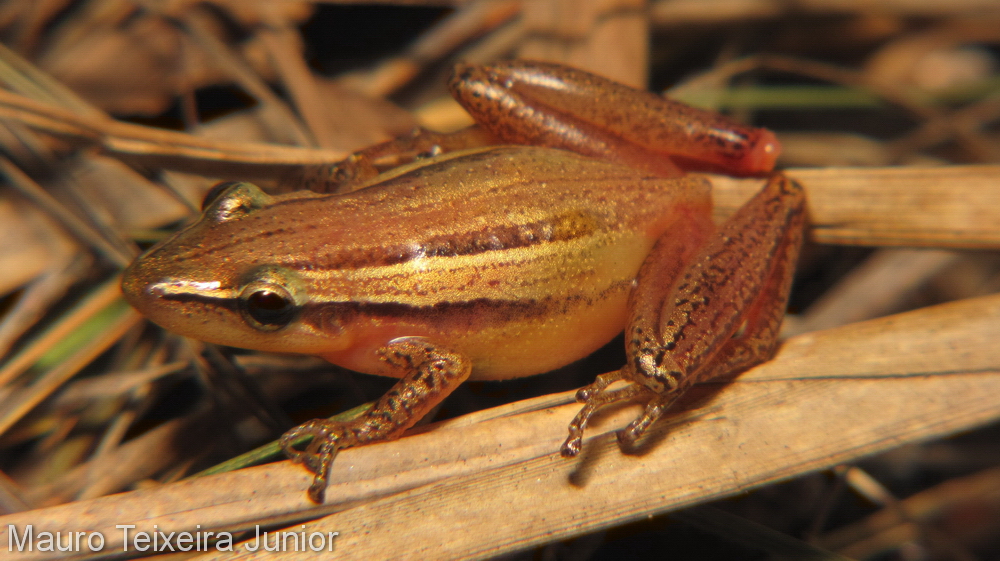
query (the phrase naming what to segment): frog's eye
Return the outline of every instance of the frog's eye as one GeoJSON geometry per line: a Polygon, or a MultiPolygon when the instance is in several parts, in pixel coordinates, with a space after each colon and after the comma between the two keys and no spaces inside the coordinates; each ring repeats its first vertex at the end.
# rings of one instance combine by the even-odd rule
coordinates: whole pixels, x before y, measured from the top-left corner
{"type": "Polygon", "coordinates": [[[265,206],[271,201],[271,197],[263,192],[260,188],[253,184],[246,182],[224,182],[216,185],[207,193],[202,203],[202,209],[204,216],[219,222],[235,219],[250,213],[265,206]]]}
{"type": "Polygon", "coordinates": [[[240,308],[243,318],[251,327],[263,331],[275,331],[283,328],[295,320],[305,299],[305,290],[300,278],[294,271],[275,265],[265,265],[249,272],[244,279],[244,284],[239,296],[240,308]]]}
{"type": "Polygon", "coordinates": [[[298,310],[296,303],[293,297],[285,287],[279,284],[264,282],[257,282],[247,285],[240,294],[241,310],[245,319],[251,326],[264,331],[273,331],[283,328],[293,320],[298,310]]]}
{"type": "Polygon", "coordinates": [[[205,211],[206,208],[210,206],[226,191],[230,188],[239,184],[239,182],[230,181],[228,182],[220,182],[213,186],[205,195],[201,204],[200,210],[205,211]]]}

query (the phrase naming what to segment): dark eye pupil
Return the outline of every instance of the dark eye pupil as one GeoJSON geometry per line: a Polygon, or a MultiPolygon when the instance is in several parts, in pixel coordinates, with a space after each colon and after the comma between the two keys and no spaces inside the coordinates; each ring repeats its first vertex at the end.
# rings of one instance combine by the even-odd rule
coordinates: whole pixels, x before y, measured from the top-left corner
{"type": "Polygon", "coordinates": [[[246,300],[246,311],[256,321],[265,326],[285,326],[291,319],[295,308],[294,304],[287,296],[268,290],[260,290],[251,294],[246,300]]]}

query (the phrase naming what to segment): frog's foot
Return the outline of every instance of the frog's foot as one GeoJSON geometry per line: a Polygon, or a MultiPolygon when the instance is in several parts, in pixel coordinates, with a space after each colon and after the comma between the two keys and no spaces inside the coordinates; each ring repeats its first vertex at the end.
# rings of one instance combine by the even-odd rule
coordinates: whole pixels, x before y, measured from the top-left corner
{"type": "Polygon", "coordinates": [[[659,394],[638,383],[630,381],[628,386],[611,391],[604,391],[611,382],[626,378],[619,370],[611,373],[600,375],[595,383],[580,389],[577,394],[577,401],[586,404],[569,424],[569,435],[560,450],[563,457],[575,457],[581,450],[583,432],[593,414],[599,409],[609,404],[631,400],[638,396],[648,396],[649,399],[642,414],[625,428],[616,433],[620,447],[627,449],[633,447],[651,425],[661,417],[684,391],[675,391],[665,395],[659,394]]]}
{"type": "Polygon", "coordinates": [[[329,470],[339,449],[346,447],[343,443],[344,424],[325,419],[315,419],[286,432],[280,439],[280,447],[293,463],[300,463],[315,475],[314,479],[308,490],[308,495],[313,502],[320,504],[324,501],[324,494],[328,481],[329,470]],[[307,437],[313,438],[303,451],[295,447],[296,443],[307,437]]]}
{"type": "MultiPolygon", "coordinates": [[[[586,404],[569,424],[569,435],[561,448],[561,455],[565,457],[575,457],[581,450],[583,432],[591,417],[597,410],[606,405],[617,402],[630,400],[636,396],[650,392],[645,386],[631,382],[628,386],[611,391],[606,391],[608,386],[614,382],[625,378],[624,371],[620,370],[599,375],[594,383],[580,389],[576,395],[576,401],[586,404]]],[[[653,420],[649,420],[634,437],[630,436],[629,442],[633,442],[653,420]]],[[[624,442],[622,436],[625,431],[620,431],[618,437],[620,442],[624,442]]],[[[624,430],[629,431],[639,420],[624,430]]],[[[646,419],[644,415],[640,420],[646,419]]]]}
{"type": "Polygon", "coordinates": [[[356,152],[334,165],[307,166],[290,174],[283,179],[281,187],[288,186],[288,190],[306,189],[321,193],[349,193],[368,186],[379,174],[410,163],[442,154],[469,148],[482,147],[498,144],[498,139],[482,127],[473,126],[451,133],[438,133],[420,128],[409,135],[375,145],[356,152]]]}
{"type": "Polygon", "coordinates": [[[674,401],[679,397],[680,393],[675,393],[668,395],[659,395],[646,404],[643,414],[632,422],[624,429],[617,432],[617,438],[619,443],[622,448],[632,448],[638,440],[652,424],[656,421],[673,405],[674,401]]]}

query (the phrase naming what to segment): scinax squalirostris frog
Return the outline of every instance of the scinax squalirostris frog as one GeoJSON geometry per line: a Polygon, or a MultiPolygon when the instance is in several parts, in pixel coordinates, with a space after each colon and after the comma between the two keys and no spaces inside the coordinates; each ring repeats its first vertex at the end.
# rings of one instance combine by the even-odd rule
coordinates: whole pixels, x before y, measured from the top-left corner
{"type": "Polygon", "coordinates": [[[316,419],[283,436],[285,451],[316,474],[309,496],[320,503],[329,467],[338,449],[398,437],[467,378],[495,380],[540,374],[584,357],[625,329],[628,364],[578,392],[584,407],[573,422],[562,454],[577,455],[586,422],[598,407],[622,400],[643,399],[645,412],[618,435],[622,444],[632,444],[691,384],[762,363],[773,354],[803,233],[805,200],[801,189],[782,175],[773,173],[764,189],[719,228],[710,221],[710,187],[706,179],[685,172],[707,170],[743,175],[768,174],[779,150],[774,134],[579,71],[551,64],[514,62],[488,67],[459,66],[449,86],[479,125],[451,136],[424,132],[358,152],[336,167],[321,190],[269,196],[250,183],[231,183],[206,197],[202,218],[138,258],[125,272],[123,290],[130,303],[166,329],[206,341],[245,348],[316,355],[355,371],[401,378],[365,415],[344,424],[316,419]],[[304,452],[291,446],[302,434],[314,437],[304,452]],[[629,384],[608,390],[616,379],[629,384]]]}

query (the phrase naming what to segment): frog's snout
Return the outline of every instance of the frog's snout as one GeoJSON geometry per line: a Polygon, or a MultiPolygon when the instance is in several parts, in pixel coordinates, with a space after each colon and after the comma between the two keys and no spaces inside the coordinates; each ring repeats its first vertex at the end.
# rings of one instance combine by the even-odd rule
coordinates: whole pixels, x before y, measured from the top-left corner
{"type": "Polygon", "coordinates": [[[127,302],[132,306],[145,314],[144,300],[149,296],[146,296],[149,285],[141,271],[142,267],[138,260],[130,264],[124,271],[121,283],[121,290],[127,302]]]}
{"type": "Polygon", "coordinates": [[[160,325],[176,327],[178,312],[190,305],[206,298],[212,300],[221,285],[218,281],[200,281],[175,275],[166,275],[156,259],[147,255],[138,259],[128,266],[123,274],[121,285],[122,292],[127,302],[147,317],[160,325]]]}

